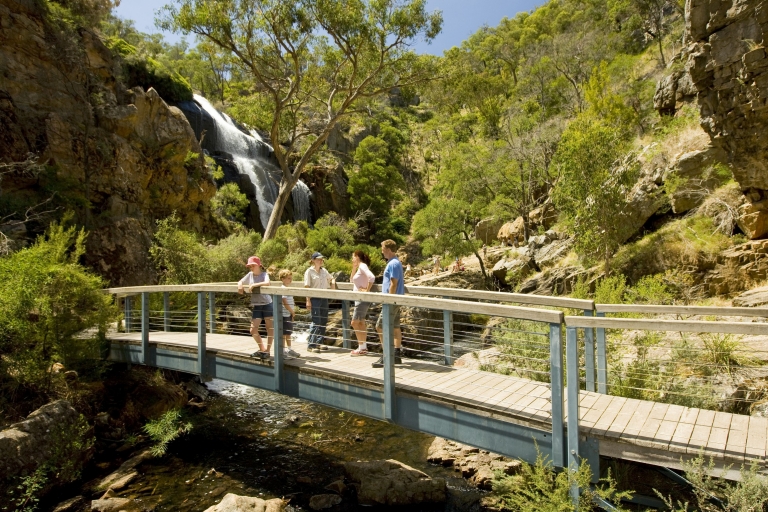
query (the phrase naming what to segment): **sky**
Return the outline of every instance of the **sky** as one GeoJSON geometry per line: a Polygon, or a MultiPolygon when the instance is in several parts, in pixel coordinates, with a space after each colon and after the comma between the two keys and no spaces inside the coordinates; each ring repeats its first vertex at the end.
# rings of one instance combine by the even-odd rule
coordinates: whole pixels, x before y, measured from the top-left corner
{"type": "MultiPolygon", "coordinates": [[[[454,46],[459,46],[461,42],[484,25],[495,26],[505,17],[512,17],[520,11],[528,11],[546,2],[543,0],[428,0],[428,11],[442,10],[444,22],[442,33],[429,45],[420,40],[413,48],[419,53],[427,53],[440,56],[446,50],[454,46]]],[[[162,0],[122,0],[116,12],[119,17],[134,20],[136,28],[143,32],[151,33],[158,32],[154,25],[154,12],[168,1],[162,0]]],[[[165,38],[170,42],[176,42],[181,39],[181,35],[166,33],[165,38]]],[[[194,40],[189,36],[188,40],[191,44],[194,40]]]]}

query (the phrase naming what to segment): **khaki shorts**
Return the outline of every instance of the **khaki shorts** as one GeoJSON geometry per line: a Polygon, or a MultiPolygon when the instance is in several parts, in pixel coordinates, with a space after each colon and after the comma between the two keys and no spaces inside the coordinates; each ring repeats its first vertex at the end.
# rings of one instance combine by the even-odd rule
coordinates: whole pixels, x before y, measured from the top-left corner
{"type": "MultiPolygon", "coordinates": [[[[392,305],[390,308],[391,314],[393,318],[393,322],[394,328],[401,328],[400,319],[400,310],[401,306],[396,305],[392,305]]],[[[376,329],[383,329],[382,319],[383,313],[383,308],[376,322],[376,329]]]]}

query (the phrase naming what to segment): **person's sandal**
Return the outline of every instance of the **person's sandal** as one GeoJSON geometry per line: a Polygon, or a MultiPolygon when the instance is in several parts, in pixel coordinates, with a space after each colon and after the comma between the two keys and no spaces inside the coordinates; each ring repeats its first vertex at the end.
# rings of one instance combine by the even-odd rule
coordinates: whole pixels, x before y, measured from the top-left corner
{"type": "Polygon", "coordinates": [[[350,355],[353,356],[363,356],[368,354],[368,350],[366,349],[361,349],[359,348],[352,351],[351,351],[350,355]]]}

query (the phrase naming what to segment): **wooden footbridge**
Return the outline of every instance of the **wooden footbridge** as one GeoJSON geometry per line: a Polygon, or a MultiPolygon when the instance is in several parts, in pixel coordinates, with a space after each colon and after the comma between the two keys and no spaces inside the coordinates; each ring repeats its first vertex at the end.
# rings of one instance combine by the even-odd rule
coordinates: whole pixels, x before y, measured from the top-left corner
{"type": "Polygon", "coordinates": [[[768,309],[653,306],[595,305],[592,301],[518,294],[410,286],[406,296],[268,286],[278,318],[282,294],[298,297],[324,297],[341,303],[342,344],[320,353],[309,353],[295,340],[292,347],[303,354],[300,358],[284,359],[280,322],[275,322],[275,341],[271,359],[264,361],[248,357],[257,347],[245,330],[249,317],[241,317],[239,325],[216,301],[237,291],[235,283],[193,285],[115,288],[108,291],[126,301],[126,332],[110,334],[110,360],[183,371],[269,390],[374,418],[534,463],[539,451],[549,456],[556,467],[573,468],[585,459],[596,472],[604,456],[681,469],[681,462],[702,454],[713,458],[718,468],[732,467],[725,476],[736,479],[741,465],[756,460],[764,472],[768,447],[768,419],[611,395],[608,362],[611,356],[606,339],[606,329],[629,330],[634,332],[721,333],[759,337],[768,336],[768,309]],[[387,312],[394,304],[411,309],[403,323],[404,347],[425,352],[425,357],[404,358],[403,364],[394,365],[392,321],[383,323],[383,368],[371,368],[372,357],[349,357],[353,334],[348,320],[351,302],[365,299],[387,312]],[[457,351],[474,352],[488,345],[494,335],[517,342],[509,356],[516,363],[499,373],[455,365],[457,351]],[[614,314],[739,317],[742,321],[704,321],[605,317],[614,314]],[[183,292],[197,294],[197,310],[173,312],[170,297],[183,292]],[[468,346],[471,332],[479,345],[468,346]],[[471,323],[479,314],[484,325],[471,323]],[[582,313],[567,317],[562,310],[582,313]]]}

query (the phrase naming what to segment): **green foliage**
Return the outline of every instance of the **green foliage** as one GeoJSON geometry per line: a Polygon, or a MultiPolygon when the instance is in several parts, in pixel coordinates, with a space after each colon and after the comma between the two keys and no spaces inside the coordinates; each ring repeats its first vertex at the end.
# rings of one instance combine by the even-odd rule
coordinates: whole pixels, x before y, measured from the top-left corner
{"type": "Polygon", "coordinates": [[[631,298],[630,302],[660,305],[665,304],[672,304],[675,297],[674,291],[665,280],[665,276],[661,274],[656,274],[642,277],[629,292],[631,298]]]}
{"type": "Polygon", "coordinates": [[[474,220],[470,215],[470,205],[459,200],[434,199],[422,210],[417,213],[413,222],[413,236],[418,240],[422,241],[422,251],[424,255],[442,255],[446,254],[452,257],[463,257],[473,253],[482,244],[478,241],[469,237],[474,228],[474,220]]]}
{"type": "Polygon", "coordinates": [[[619,274],[602,278],[596,282],[594,298],[595,302],[599,304],[621,304],[626,302],[625,297],[627,289],[626,280],[625,276],[619,274]]]}
{"type": "Polygon", "coordinates": [[[145,432],[155,444],[151,448],[152,454],[156,457],[161,457],[166,453],[168,445],[173,441],[182,435],[192,431],[192,425],[189,421],[184,421],[181,409],[171,409],[165,413],[158,419],[149,421],[142,427],[145,432]]]}
{"type": "Polygon", "coordinates": [[[57,22],[62,22],[72,28],[90,28],[97,27],[101,21],[108,15],[113,8],[119,4],[119,0],[42,0],[41,2],[47,10],[49,18],[57,22]]]}
{"type": "Polygon", "coordinates": [[[188,101],[192,99],[193,95],[192,89],[187,80],[176,72],[167,68],[164,64],[150,57],[144,57],[137,54],[129,54],[124,57],[123,68],[124,79],[128,87],[142,86],[146,91],[152,86],[164,100],[170,102],[188,101]]]}
{"type": "Polygon", "coordinates": [[[272,266],[281,261],[288,255],[288,248],[284,241],[279,238],[272,239],[262,242],[259,248],[259,253],[265,267],[272,266]]]}
{"type": "MultiPolygon", "coordinates": [[[[703,512],[723,511],[728,512],[762,512],[768,502],[768,482],[760,472],[760,468],[757,462],[753,462],[749,467],[741,466],[741,480],[734,482],[715,477],[716,470],[713,457],[707,463],[702,453],[694,459],[683,463],[686,478],[692,483],[695,499],[694,507],[703,512]],[[722,506],[713,500],[713,497],[718,499],[722,506]]],[[[659,497],[663,499],[668,509],[674,512],[686,512],[691,509],[689,503],[674,499],[670,496],[664,496],[658,492],[659,497]]]]}
{"type": "Polygon", "coordinates": [[[107,37],[104,41],[105,46],[117,54],[123,57],[127,57],[133,55],[137,53],[136,47],[130,44],[126,41],[118,37],[107,37]]]}
{"type": "Polygon", "coordinates": [[[501,354],[497,361],[491,365],[482,365],[482,370],[509,375],[514,375],[541,382],[550,382],[550,364],[549,333],[547,325],[541,323],[514,319],[509,319],[495,329],[493,334],[496,345],[501,354]]]}
{"type": "Polygon", "coordinates": [[[245,213],[250,203],[245,194],[241,192],[236,183],[228,183],[219,187],[215,195],[211,200],[211,207],[213,212],[216,217],[227,223],[245,223],[245,213]]]}
{"type": "Polygon", "coordinates": [[[539,452],[535,465],[523,463],[519,474],[510,476],[500,471],[496,471],[493,483],[493,496],[496,506],[503,510],[526,512],[562,512],[598,510],[593,500],[596,496],[614,504],[618,510],[624,510],[619,505],[621,499],[632,497],[630,492],[619,492],[610,474],[596,486],[591,486],[591,470],[584,460],[576,471],[555,471],[551,462],[539,452]],[[579,485],[581,492],[577,507],[573,502],[569,493],[572,484],[579,485]]]}
{"type": "Polygon", "coordinates": [[[355,234],[357,230],[357,224],[352,220],[345,220],[335,213],[331,212],[319,219],[315,224],[314,229],[308,230],[306,241],[308,247],[315,251],[320,251],[325,257],[336,256],[349,258],[354,249],[355,241],[355,234]]]}
{"type": "Polygon", "coordinates": [[[618,160],[626,147],[625,143],[615,130],[600,120],[582,116],[571,124],[562,137],[554,159],[561,172],[561,178],[554,191],[553,198],[558,209],[564,214],[569,230],[577,235],[575,248],[580,252],[589,257],[602,259],[607,267],[611,258],[623,240],[626,197],[637,177],[638,167],[632,164],[618,165],[618,160]]]}
{"type": "Polygon", "coordinates": [[[261,242],[261,235],[254,232],[242,232],[233,234],[213,245],[207,244],[194,233],[181,229],[179,217],[174,213],[168,218],[158,221],[154,242],[150,249],[150,257],[159,273],[161,282],[165,284],[191,284],[205,282],[225,282],[238,280],[245,272],[245,263],[248,257],[258,252],[261,242]]]}
{"type": "Polygon", "coordinates": [[[39,237],[33,245],[0,259],[0,355],[0,383],[4,389],[2,394],[11,399],[20,387],[44,393],[50,390],[52,375],[48,370],[53,363],[61,362],[66,366],[76,365],[82,358],[100,358],[100,348],[108,325],[117,315],[110,298],[101,291],[105,285],[102,279],[90,273],[77,262],[84,253],[85,231],[65,226],[73,216],[66,214],[61,224],[52,222],[44,236],[39,237]],[[94,328],[93,334],[83,335],[84,330],[94,328]]]}

